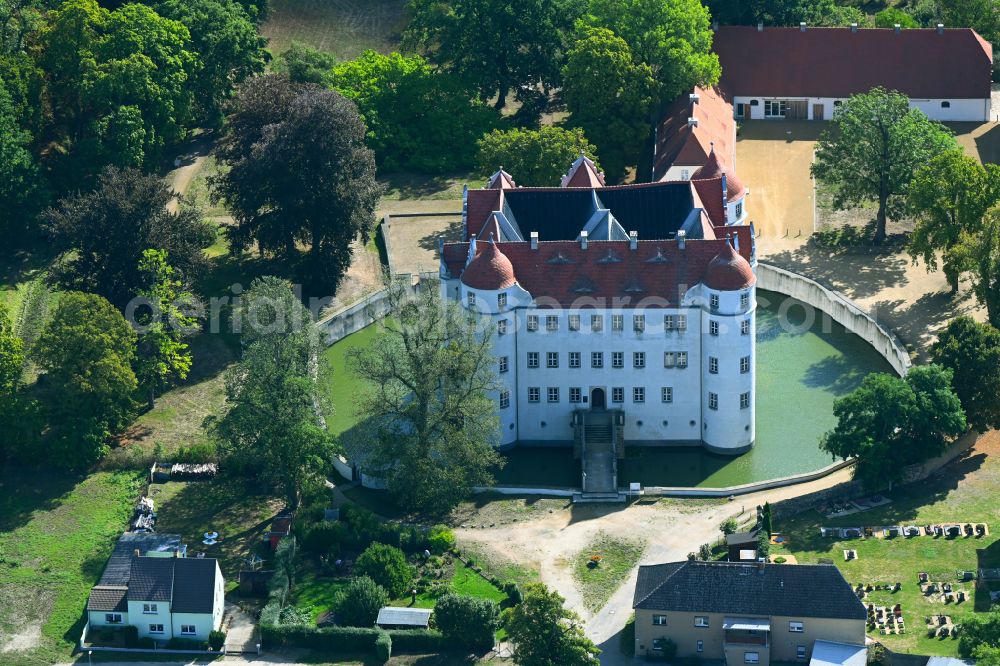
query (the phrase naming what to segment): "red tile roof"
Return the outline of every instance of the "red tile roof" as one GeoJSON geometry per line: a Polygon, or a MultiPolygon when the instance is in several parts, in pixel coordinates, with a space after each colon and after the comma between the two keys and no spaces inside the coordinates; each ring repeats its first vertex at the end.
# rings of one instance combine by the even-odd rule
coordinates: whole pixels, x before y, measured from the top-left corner
{"type": "Polygon", "coordinates": [[[731,245],[727,244],[725,248],[711,260],[703,276],[703,281],[706,286],[716,290],[738,290],[743,289],[755,283],[756,278],[748,260],[738,254],[731,245]]]}
{"type": "Polygon", "coordinates": [[[992,46],[971,29],[946,29],[940,34],[934,29],[908,29],[896,34],[893,29],[816,28],[805,29],[768,27],[759,32],[756,27],[726,26],[717,30],[712,43],[722,66],[722,84],[732,95],[786,97],[846,97],[879,86],[899,91],[914,99],[988,99],[991,91],[992,46]]]}
{"type": "MultiPolygon", "coordinates": [[[[725,263],[731,263],[729,244],[726,240],[688,240],[684,250],[679,249],[677,241],[638,241],[636,250],[631,250],[628,241],[591,241],[585,250],[575,241],[539,242],[537,250],[532,250],[529,242],[497,243],[497,248],[510,260],[518,284],[530,293],[540,306],[549,301],[562,307],[590,305],[600,307],[668,306],[678,304],[687,289],[702,281],[711,263],[721,252],[725,263]]],[[[452,276],[461,276],[468,250],[468,243],[449,243],[444,246],[443,257],[446,268],[452,276]]],[[[744,264],[750,257],[750,243],[740,244],[744,264]]],[[[484,246],[479,255],[489,250],[484,246]]]]}
{"type": "Polygon", "coordinates": [[[694,91],[699,97],[698,104],[691,104],[688,94],[683,94],[671,103],[657,129],[657,139],[654,172],[654,178],[660,179],[672,165],[698,167],[706,163],[713,144],[722,157],[725,164],[732,165],[735,161],[735,123],[732,106],[726,93],[721,87],[705,88],[696,87],[694,91]],[[691,116],[698,120],[697,126],[690,126],[688,120],[691,116]]]}
{"type": "Polygon", "coordinates": [[[710,153],[707,160],[692,176],[692,180],[697,180],[715,178],[719,178],[724,175],[726,176],[727,196],[727,200],[731,202],[743,196],[745,192],[745,188],[732,169],[723,165],[720,161],[717,153],[713,148],[710,153]]]}
{"type": "Polygon", "coordinates": [[[583,187],[594,188],[605,186],[604,173],[598,173],[593,162],[588,158],[582,155],[573,165],[570,171],[563,180],[562,187],[583,187]]]}
{"type": "Polygon", "coordinates": [[[477,255],[465,269],[461,276],[462,282],[468,286],[476,289],[493,290],[505,289],[515,284],[515,274],[511,262],[497,247],[496,242],[488,241],[481,243],[477,243],[477,255]],[[479,246],[485,246],[480,251],[479,246]]]}

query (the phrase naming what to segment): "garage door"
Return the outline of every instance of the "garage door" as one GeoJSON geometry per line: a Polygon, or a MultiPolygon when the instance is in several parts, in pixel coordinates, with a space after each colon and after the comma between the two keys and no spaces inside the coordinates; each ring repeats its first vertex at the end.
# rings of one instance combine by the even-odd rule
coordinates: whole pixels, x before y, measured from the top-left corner
{"type": "Polygon", "coordinates": [[[789,119],[805,119],[808,117],[807,112],[807,100],[790,100],[787,107],[786,118],[789,119]]]}

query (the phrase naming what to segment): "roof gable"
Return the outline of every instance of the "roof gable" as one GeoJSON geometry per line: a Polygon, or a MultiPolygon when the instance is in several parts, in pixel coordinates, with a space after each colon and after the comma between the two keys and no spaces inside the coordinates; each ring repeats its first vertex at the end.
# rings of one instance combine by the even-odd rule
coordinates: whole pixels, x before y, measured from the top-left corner
{"type": "Polygon", "coordinates": [[[174,578],[174,563],[176,558],[146,557],[134,557],[132,561],[130,579],[128,585],[128,601],[171,601],[174,578]]]}
{"type": "Polygon", "coordinates": [[[173,591],[173,599],[171,605],[171,611],[175,613],[212,613],[215,596],[215,584],[218,573],[217,560],[208,558],[179,558],[174,560],[175,568],[173,591]]]}

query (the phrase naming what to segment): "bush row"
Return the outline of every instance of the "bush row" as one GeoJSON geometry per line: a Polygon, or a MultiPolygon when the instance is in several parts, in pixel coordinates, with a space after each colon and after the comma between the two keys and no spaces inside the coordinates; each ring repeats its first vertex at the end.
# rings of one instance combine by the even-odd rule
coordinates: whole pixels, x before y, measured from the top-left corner
{"type": "Polygon", "coordinates": [[[448,644],[441,633],[433,630],[393,630],[385,631],[375,628],[343,627],[327,627],[319,628],[302,625],[267,625],[262,622],[260,627],[263,644],[269,648],[281,646],[304,648],[333,652],[357,652],[374,650],[379,636],[384,633],[390,637],[393,650],[397,652],[430,653],[445,650],[448,644]]]}

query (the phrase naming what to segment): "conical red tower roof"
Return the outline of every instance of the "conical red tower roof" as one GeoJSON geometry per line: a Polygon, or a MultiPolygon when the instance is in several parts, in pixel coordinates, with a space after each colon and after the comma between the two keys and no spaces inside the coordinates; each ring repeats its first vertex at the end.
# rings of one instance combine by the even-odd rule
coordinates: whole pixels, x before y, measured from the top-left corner
{"type": "Polygon", "coordinates": [[[513,267],[510,261],[499,249],[491,239],[486,246],[467,266],[461,276],[461,280],[465,285],[475,289],[490,290],[498,290],[505,289],[515,284],[516,280],[513,267]]]}
{"type": "Polygon", "coordinates": [[[755,284],[756,278],[748,261],[739,254],[731,244],[727,242],[724,250],[714,257],[710,262],[703,276],[702,280],[705,285],[712,289],[723,291],[733,291],[743,289],[755,284]]]}

